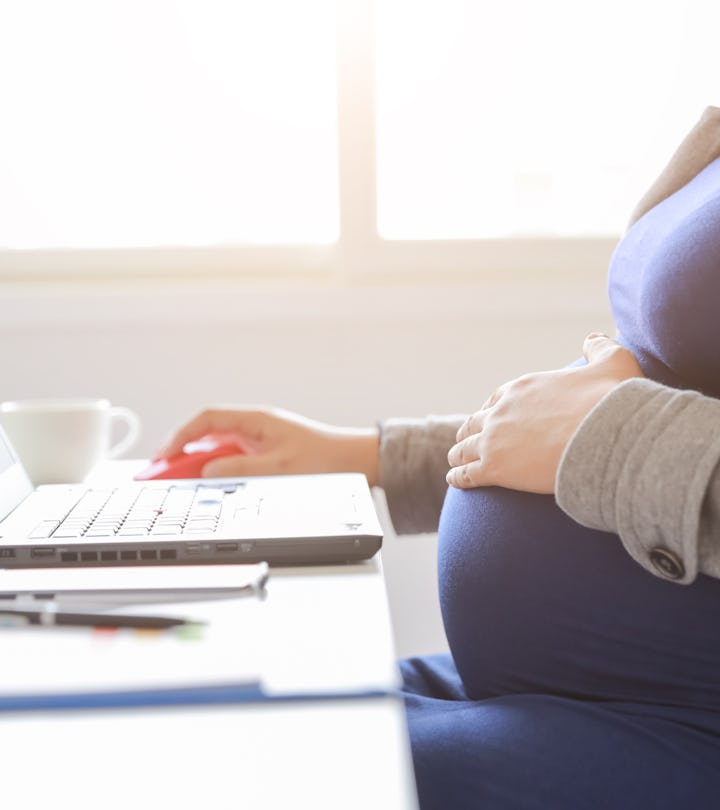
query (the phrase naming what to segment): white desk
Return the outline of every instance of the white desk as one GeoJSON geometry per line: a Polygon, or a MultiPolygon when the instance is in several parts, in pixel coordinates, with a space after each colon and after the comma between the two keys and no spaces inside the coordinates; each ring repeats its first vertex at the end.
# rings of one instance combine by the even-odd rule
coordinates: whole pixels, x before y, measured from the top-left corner
{"type": "MultiPolygon", "coordinates": [[[[86,810],[99,808],[250,808],[383,808],[407,810],[417,807],[402,701],[395,697],[159,709],[0,713],[0,756],[3,796],[30,810],[44,810],[50,806],[86,810]]],[[[315,568],[272,569],[265,601],[243,600],[238,605],[238,636],[247,628],[261,626],[263,639],[269,646],[263,676],[270,690],[282,691],[287,685],[320,691],[337,682],[364,684],[369,688],[390,689],[397,684],[391,630],[380,560],[376,558],[362,565],[315,568]]]]}
{"type": "Polygon", "coordinates": [[[74,810],[167,808],[171,810],[249,808],[361,810],[372,808],[410,810],[416,806],[401,706],[393,698],[352,701],[135,711],[8,715],[0,718],[0,743],[4,804],[37,810],[53,807],[74,810]]]}

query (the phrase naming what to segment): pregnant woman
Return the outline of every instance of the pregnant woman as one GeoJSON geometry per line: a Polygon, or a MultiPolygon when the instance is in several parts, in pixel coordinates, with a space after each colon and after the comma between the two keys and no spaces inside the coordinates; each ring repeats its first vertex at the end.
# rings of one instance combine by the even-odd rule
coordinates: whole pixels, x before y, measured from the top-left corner
{"type": "Polygon", "coordinates": [[[337,429],[282,412],[229,409],[205,411],[179,430],[163,452],[172,457],[186,442],[210,432],[237,432],[253,452],[210,462],[204,476],[359,469],[385,489],[393,522],[398,532],[439,531],[438,573],[442,612],[451,654],[402,661],[409,728],[421,808],[708,808],[720,806],[720,361],[720,110],[709,107],[639,207],[612,260],[608,285],[619,343],[595,334],[585,342],[585,365],[523,377],[501,388],[468,419],[386,420],[378,430],[337,429]]]}

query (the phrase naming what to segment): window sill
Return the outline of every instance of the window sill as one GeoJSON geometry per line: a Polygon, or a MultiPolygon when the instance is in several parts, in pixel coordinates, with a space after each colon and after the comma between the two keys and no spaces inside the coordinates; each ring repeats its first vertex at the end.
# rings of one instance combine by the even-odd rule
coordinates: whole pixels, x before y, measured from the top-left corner
{"type": "Polygon", "coordinates": [[[548,313],[586,312],[591,316],[606,309],[606,267],[574,271],[512,272],[437,273],[407,272],[336,275],[328,274],[274,277],[185,279],[171,278],[16,281],[3,283],[0,289],[0,317],[5,327],[26,325],[33,322],[66,325],[97,324],[125,324],[133,322],[188,323],[305,320],[397,320],[422,317],[450,320],[460,316],[480,316],[502,312],[536,313],[539,308],[548,313]]]}

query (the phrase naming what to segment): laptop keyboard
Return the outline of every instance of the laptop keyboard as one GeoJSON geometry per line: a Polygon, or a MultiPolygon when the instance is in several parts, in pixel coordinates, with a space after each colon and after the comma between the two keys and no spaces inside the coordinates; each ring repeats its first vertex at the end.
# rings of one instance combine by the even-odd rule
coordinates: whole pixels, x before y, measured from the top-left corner
{"type": "Polygon", "coordinates": [[[57,539],[156,536],[206,534],[216,532],[225,496],[235,492],[236,486],[218,488],[200,485],[195,487],[171,486],[167,488],[147,487],[132,491],[125,489],[87,491],[62,521],[44,521],[28,536],[32,539],[57,539]]]}

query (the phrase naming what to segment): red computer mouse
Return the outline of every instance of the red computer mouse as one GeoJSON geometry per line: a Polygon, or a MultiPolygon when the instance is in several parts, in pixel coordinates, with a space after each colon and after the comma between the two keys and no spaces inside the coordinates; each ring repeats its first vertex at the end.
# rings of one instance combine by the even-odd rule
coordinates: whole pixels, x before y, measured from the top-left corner
{"type": "Polygon", "coordinates": [[[134,476],[134,480],[199,478],[203,468],[210,460],[224,456],[243,454],[245,450],[238,438],[228,434],[208,434],[195,441],[187,443],[183,448],[183,452],[171,458],[164,458],[154,459],[149,466],[134,476]]]}

